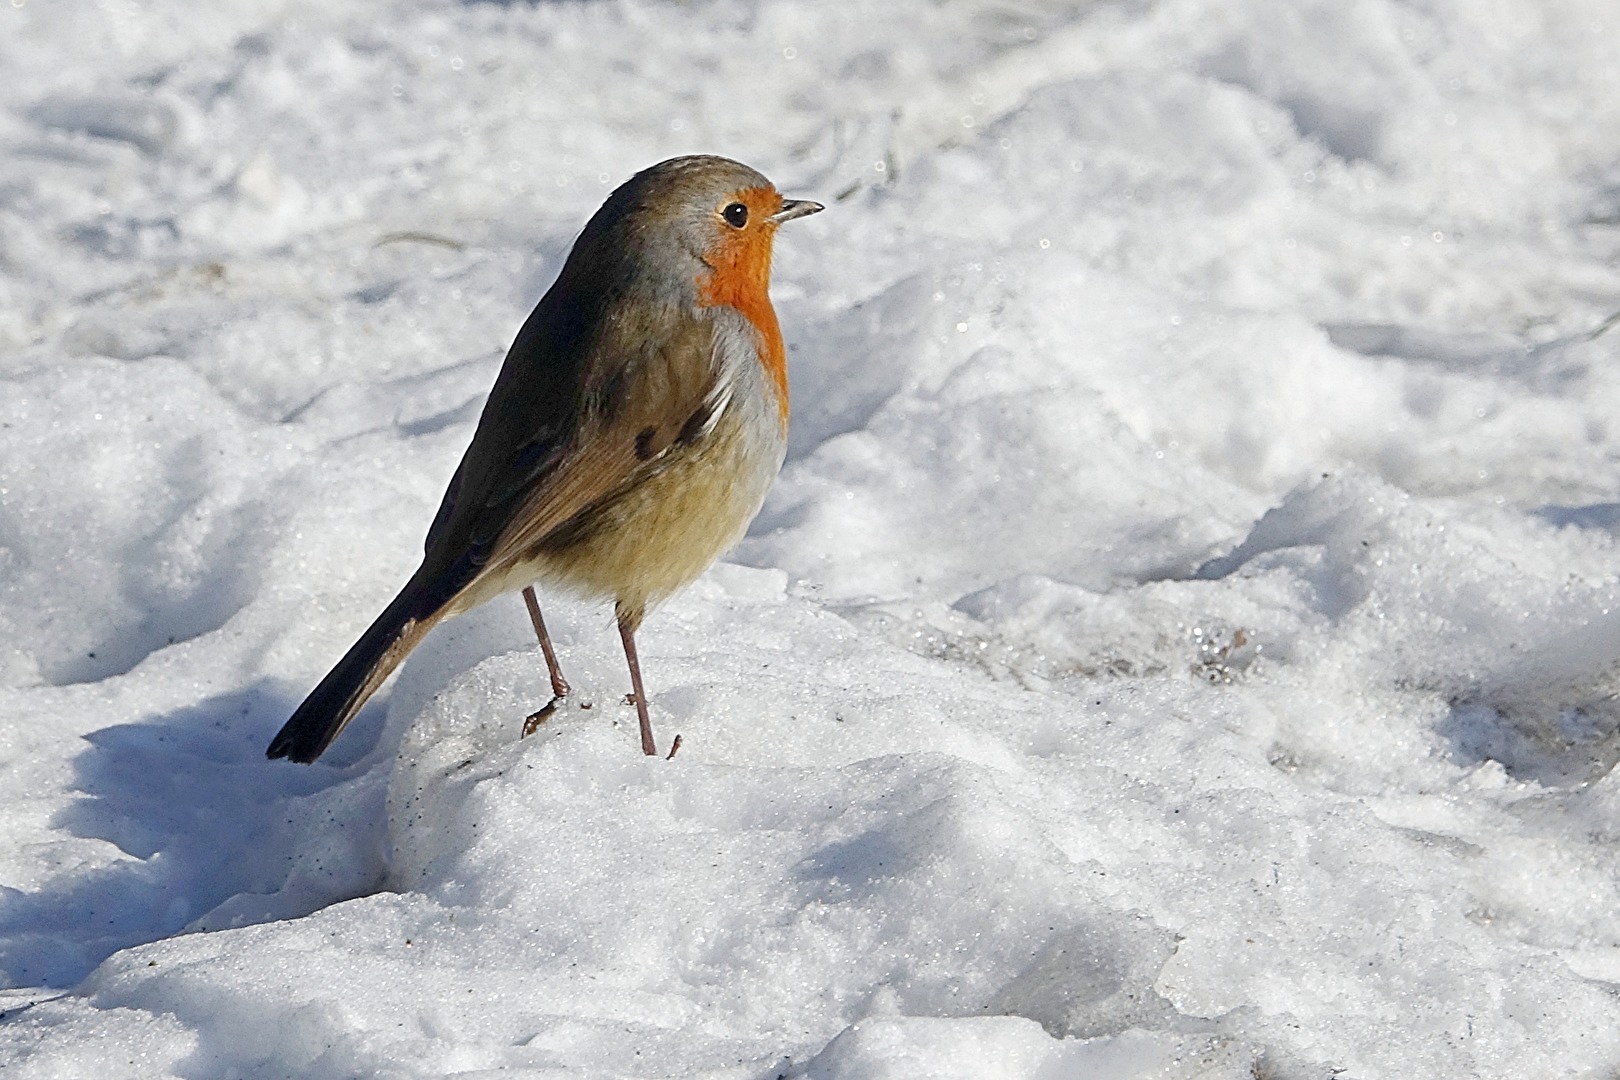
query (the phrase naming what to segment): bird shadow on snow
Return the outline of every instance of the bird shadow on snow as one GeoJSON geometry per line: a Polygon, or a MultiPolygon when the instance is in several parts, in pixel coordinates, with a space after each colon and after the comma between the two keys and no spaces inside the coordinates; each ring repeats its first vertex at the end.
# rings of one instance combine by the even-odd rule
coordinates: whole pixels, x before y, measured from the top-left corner
{"type": "Polygon", "coordinates": [[[68,857],[96,862],[90,869],[60,873],[37,891],[0,890],[0,971],[16,985],[60,988],[74,986],[107,957],[119,950],[185,932],[289,918],[380,888],[383,866],[383,784],[354,763],[367,756],[380,735],[385,708],[377,702],[354,720],[342,754],[313,768],[266,761],[263,749],[269,735],[296,703],[261,683],[144,721],[105,728],[85,736],[89,745],[74,761],[74,787],[81,795],[50,823],[71,836],[111,843],[122,856],[85,855],[83,845],[71,845],[68,857]]]}

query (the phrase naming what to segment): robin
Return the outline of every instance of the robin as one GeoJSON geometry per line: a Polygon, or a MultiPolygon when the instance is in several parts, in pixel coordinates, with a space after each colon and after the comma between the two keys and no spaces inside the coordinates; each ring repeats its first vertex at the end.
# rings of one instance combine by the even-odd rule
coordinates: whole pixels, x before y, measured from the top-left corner
{"type": "Polygon", "coordinates": [[[267,756],[312,763],[434,625],[505,592],[522,589],[549,671],[554,697],[543,714],[568,695],[532,586],[537,582],[614,600],[645,754],[657,754],[634,639],[647,611],[692,581],[740,538],[758,511],[783,461],[789,411],[784,344],[768,292],[772,244],[778,225],[823,210],[815,201],[785,199],[763,175],[737,162],[709,155],[666,160],[635,175],[612,193],[583,229],[555,282],[525,322],[505,358],[471,441],[427,533],[423,563],[391,603],[298,708],[268,746],[267,756]]]}

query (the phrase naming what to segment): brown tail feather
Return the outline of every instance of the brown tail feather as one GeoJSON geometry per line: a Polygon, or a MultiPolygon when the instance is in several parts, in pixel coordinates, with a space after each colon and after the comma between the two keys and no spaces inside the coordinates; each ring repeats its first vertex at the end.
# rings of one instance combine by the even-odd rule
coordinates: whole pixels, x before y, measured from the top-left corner
{"type": "Polygon", "coordinates": [[[413,578],[290,717],[266,750],[267,757],[309,764],[318,758],[394,669],[445,614],[444,606],[423,603],[429,592],[419,577],[413,578]]]}

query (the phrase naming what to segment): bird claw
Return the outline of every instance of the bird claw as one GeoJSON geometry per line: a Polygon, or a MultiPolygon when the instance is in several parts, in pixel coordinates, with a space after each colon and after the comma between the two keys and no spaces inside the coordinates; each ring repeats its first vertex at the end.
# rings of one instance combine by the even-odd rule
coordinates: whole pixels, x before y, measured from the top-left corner
{"type": "Polygon", "coordinates": [[[526,738],[535,733],[541,725],[553,716],[564,699],[560,695],[554,697],[543,707],[525,718],[520,737],[526,738]]]}

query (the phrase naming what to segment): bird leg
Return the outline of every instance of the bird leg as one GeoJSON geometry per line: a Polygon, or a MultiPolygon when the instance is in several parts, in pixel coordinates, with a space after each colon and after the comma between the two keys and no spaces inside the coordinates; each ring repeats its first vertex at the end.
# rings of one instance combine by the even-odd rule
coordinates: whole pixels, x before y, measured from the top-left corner
{"type": "Polygon", "coordinates": [[[621,606],[617,613],[617,621],[630,672],[633,696],[639,723],[642,748],[646,756],[657,756],[657,749],[652,733],[647,701],[644,691],[634,638],[635,629],[641,618],[641,612],[627,610],[621,606]]]}
{"type": "Polygon", "coordinates": [[[533,586],[528,586],[521,590],[548,669],[554,697],[563,698],[569,695],[570,687],[562,675],[553,645],[549,637],[533,586]]]}
{"type": "Polygon", "coordinates": [[[526,718],[522,732],[523,738],[533,734],[544,721],[550,717],[570,692],[570,687],[562,675],[556,654],[546,629],[533,587],[529,586],[521,590],[548,669],[553,693],[552,699],[541,709],[526,718]]]}

